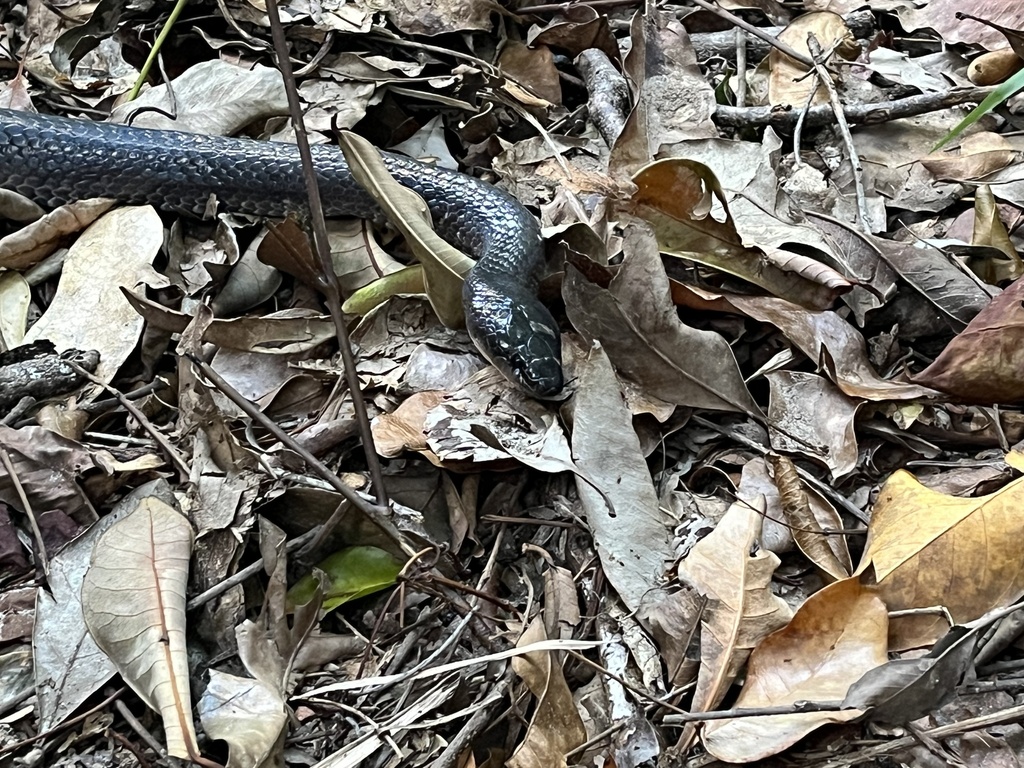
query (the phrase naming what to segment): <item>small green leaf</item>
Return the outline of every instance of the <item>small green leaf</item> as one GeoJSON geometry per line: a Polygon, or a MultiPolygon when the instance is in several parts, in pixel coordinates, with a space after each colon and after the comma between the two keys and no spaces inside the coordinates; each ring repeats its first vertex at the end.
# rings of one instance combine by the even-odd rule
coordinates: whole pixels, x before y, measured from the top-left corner
{"type": "MultiPolygon", "coordinates": [[[[328,583],[324,592],[323,609],[329,611],[347,602],[373,593],[393,585],[404,564],[384,550],[371,546],[355,546],[346,548],[327,557],[314,567],[326,574],[328,583]]],[[[289,606],[305,604],[313,597],[318,585],[317,580],[309,573],[291,588],[287,594],[289,606]]]]}
{"type": "Polygon", "coordinates": [[[383,276],[355,291],[345,302],[342,307],[343,312],[363,316],[393,296],[400,294],[424,294],[424,283],[422,266],[417,264],[383,276]]]}

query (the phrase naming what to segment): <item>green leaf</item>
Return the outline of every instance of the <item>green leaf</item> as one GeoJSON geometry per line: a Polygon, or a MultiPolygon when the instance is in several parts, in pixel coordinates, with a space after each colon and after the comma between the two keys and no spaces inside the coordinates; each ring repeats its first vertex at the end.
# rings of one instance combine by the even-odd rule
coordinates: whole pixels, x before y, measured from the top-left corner
{"type": "Polygon", "coordinates": [[[363,316],[393,296],[400,294],[423,294],[425,289],[422,265],[416,264],[383,276],[355,291],[345,302],[342,307],[343,312],[363,316]]]}
{"type": "Polygon", "coordinates": [[[935,152],[946,144],[959,136],[964,130],[973,125],[985,115],[1024,88],[1024,70],[1021,70],[1004,82],[999,85],[973,110],[937,144],[930,151],[935,152]]]}
{"type": "MultiPolygon", "coordinates": [[[[323,610],[329,611],[345,603],[381,590],[393,585],[404,564],[389,553],[379,548],[371,546],[356,546],[346,548],[329,556],[314,567],[326,574],[328,583],[324,593],[323,610]]],[[[289,590],[287,595],[289,607],[304,604],[312,598],[318,586],[317,580],[312,573],[305,576],[289,590]]]]}
{"type": "Polygon", "coordinates": [[[376,201],[392,224],[402,232],[410,248],[422,265],[427,296],[438,317],[447,328],[464,327],[462,299],[462,280],[474,265],[473,260],[447,243],[433,231],[429,211],[423,199],[413,191],[401,185],[388,173],[378,150],[363,138],[348,132],[342,132],[339,142],[353,175],[357,181],[376,201]]]}

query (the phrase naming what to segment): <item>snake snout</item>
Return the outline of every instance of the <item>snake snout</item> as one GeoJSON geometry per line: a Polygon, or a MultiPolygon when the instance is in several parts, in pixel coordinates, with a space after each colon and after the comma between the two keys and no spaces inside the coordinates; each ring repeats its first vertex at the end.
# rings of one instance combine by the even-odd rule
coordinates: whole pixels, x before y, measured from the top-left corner
{"type": "Polygon", "coordinates": [[[561,341],[558,326],[550,312],[531,292],[512,285],[496,285],[478,280],[468,280],[465,289],[467,304],[477,310],[467,314],[467,329],[473,341],[486,358],[505,376],[531,395],[538,397],[552,397],[562,390],[564,382],[561,364],[561,341]]]}

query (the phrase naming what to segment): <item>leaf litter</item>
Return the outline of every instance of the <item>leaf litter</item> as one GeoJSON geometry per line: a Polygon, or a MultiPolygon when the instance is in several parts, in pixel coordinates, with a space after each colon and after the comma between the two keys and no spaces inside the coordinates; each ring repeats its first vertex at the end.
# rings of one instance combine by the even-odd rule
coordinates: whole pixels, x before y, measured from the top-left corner
{"type": "MultiPolygon", "coordinates": [[[[331,221],[326,237],[354,347],[354,382],[341,372],[338,317],[303,215],[278,223],[216,211],[204,222],[88,200],[44,212],[6,191],[1,199],[0,385],[9,408],[0,435],[0,758],[45,765],[164,763],[169,755],[209,766],[688,766],[785,760],[791,765],[903,763],[1017,764],[1024,756],[1020,556],[1024,423],[1020,351],[1024,143],[1015,132],[1024,22],[1017,2],[945,2],[706,3],[660,8],[583,2],[515,7],[500,19],[486,3],[281,4],[311,142],[329,142],[338,128],[390,221],[331,221]],[[568,390],[552,402],[529,399],[492,371],[461,330],[460,281],[470,264],[429,230],[418,202],[393,192],[369,145],[401,150],[504,186],[540,216],[550,259],[539,293],[561,321],[568,390]],[[99,361],[52,396],[22,383],[29,343],[99,361]],[[969,112],[994,92],[998,108],[969,112]]],[[[272,64],[269,17],[259,4],[184,11],[138,99],[129,99],[162,7],[122,12],[74,1],[54,10],[32,1],[5,8],[3,107],[101,117],[143,126],[291,141],[285,85],[272,64]]]]}

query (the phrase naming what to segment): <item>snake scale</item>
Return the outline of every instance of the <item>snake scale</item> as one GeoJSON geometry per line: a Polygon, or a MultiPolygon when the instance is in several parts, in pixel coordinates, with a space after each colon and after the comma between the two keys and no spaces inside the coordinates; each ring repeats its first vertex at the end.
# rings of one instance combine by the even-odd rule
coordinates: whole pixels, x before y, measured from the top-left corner
{"type": "MultiPolygon", "coordinates": [[[[213,195],[221,210],[276,218],[305,209],[307,201],[297,148],[289,144],[137,128],[0,109],[0,186],[20,193],[47,208],[92,197],[108,197],[130,204],[145,204],[191,216],[203,216],[213,195]]],[[[439,235],[477,260],[464,283],[463,298],[468,332],[481,353],[509,379],[536,397],[556,395],[563,387],[558,325],[535,293],[543,261],[543,246],[537,221],[513,196],[470,176],[385,153],[387,170],[402,184],[424,197],[439,235]]],[[[313,154],[326,216],[379,217],[380,213],[372,198],[356,183],[340,150],[315,145],[313,154]]]]}

